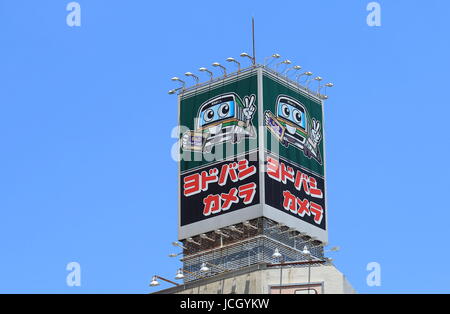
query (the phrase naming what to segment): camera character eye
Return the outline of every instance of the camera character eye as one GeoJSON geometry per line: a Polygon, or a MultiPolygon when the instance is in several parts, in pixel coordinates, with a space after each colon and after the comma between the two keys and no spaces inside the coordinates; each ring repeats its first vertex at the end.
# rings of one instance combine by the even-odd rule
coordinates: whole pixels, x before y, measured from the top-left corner
{"type": "Polygon", "coordinates": [[[230,112],[230,107],[228,103],[221,104],[218,110],[218,114],[220,118],[224,118],[228,116],[230,112]]]}
{"type": "Polygon", "coordinates": [[[282,114],[285,118],[289,118],[291,111],[288,105],[284,104],[283,106],[282,104],[281,110],[282,114]]]}
{"type": "Polygon", "coordinates": [[[215,115],[213,110],[212,109],[208,109],[208,110],[204,112],[204,120],[205,122],[209,122],[213,120],[215,115]]]}
{"type": "Polygon", "coordinates": [[[301,124],[302,122],[303,115],[301,111],[297,109],[293,111],[293,118],[295,123],[297,124],[301,124]]]}

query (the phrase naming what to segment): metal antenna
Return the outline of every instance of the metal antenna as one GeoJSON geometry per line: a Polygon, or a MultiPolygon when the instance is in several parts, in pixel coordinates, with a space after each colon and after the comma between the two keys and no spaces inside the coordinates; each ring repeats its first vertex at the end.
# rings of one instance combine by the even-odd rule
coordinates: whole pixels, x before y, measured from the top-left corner
{"type": "Polygon", "coordinates": [[[253,65],[256,65],[256,54],[255,37],[255,21],[253,16],[252,19],[252,36],[253,52],[253,65]]]}

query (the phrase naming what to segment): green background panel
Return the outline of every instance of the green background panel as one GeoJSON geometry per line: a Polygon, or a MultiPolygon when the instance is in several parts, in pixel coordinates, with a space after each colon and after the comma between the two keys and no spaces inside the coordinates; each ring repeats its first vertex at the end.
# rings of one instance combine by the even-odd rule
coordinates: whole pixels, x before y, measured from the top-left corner
{"type": "MultiPolygon", "coordinates": [[[[218,96],[232,92],[236,94],[242,99],[246,96],[255,95],[256,97],[255,105],[258,109],[257,77],[256,73],[249,77],[225,83],[214,87],[205,91],[200,92],[189,97],[181,100],[180,107],[180,125],[189,128],[189,130],[195,130],[195,120],[197,117],[200,107],[207,101],[218,96]]],[[[180,163],[180,170],[183,172],[194,168],[206,166],[212,162],[207,159],[209,154],[204,155],[199,152],[184,151],[180,150],[184,157],[189,156],[190,161],[186,161],[185,157],[180,163]]],[[[257,138],[255,139],[245,139],[245,153],[250,149],[249,141],[254,141],[251,145],[252,148],[257,148],[257,138]]],[[[255,128],[258,135],[258,113],[256,110],[252,121],[255,128]]],[[[232,150],[231,152],[227,151],[225,157],[225,159],[232,157],[235,155],[232,150]]],[[[224,151],[226,145],[233,145],[229,143],[222,144],[224,151]]],[[[184,134],[180,134],[180,140],[183,135],[184,134]]],[[[236,151],[236,143],[234,151],[236,151]]],[[[214,154],[214,149],[211,153],[214,154]]]]}
{"type": "MultiPolygon", "coordinates": [[[[323,131],[324,133],[323,122],[322,106],[319,101],[315,101],[308,97],[303,96],[302,94],[285,85],[281,84],[265,74],[263,77],[263,89],[264,111],[271,111],[275,116],[277,113],[276,109],[278,96],[283,95],[289,96],[295,99],[304,105],[309,115],[310,124],[312,117],[321,122],[321,129],[322,139],[319,145],[319,149],[323,160],[324,158],[323,131]]],[[[291,146],[287,148],[280,144],[278,149],[280,156],[300,165],[324,177],[324,162],[322,160],[322,165],[314,159],[307,158],[302,151],[291,146]]],[[[266,140],[265,148],[272,151],[272,143],[278,143],[270,131],[266,128],[266,140]]]]}

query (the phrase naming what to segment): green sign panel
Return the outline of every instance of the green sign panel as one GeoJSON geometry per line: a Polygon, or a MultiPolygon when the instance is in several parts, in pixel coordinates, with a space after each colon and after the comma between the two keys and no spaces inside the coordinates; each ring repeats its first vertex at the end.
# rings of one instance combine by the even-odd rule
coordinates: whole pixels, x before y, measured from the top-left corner
{"type": "Polygon", "coordinates": [[[180,186],[179,219],[179,237],[184,238],[227,226],[260,215],[260,180],[258,150],[258,80],[256,70],[228,77],[222,81],[216,82],[197,90],[191,90],[187,95],[180,95],[179,112],[181,130],[180,139],[180,149],[181,153],[179,181],[180,186]]]}
{"type": "Polygon", "coordinates": [[[327,219],[325,195],[323,125],[323,118],[322,103],[316,98],[309,95],[290,83],[273,75],[264,73],[263,78],[263,86],[265,138],[265,163],[266,167],[265,180],[265,204],[283,213],[283,217],[271,211],[265,211],[282,221],[286,221],[288,225],[296,225],[293,219],[302,222],[298,224],[299,231],[309,233],[326,242],[327,219]]]}
{"type": "Polygon", "coordinates": [[[192,93],[186,98],[181,97],[179,122],[183,130],[181,137],[181,148],[182,159],[180,163],[180,169],[182,173],[188,170],[205,166],[212,162],[224,160],[241,153],[247,152],[253,148],[257,149],[258,118],[257,109],[258,104],[257,95],[257,76],[255,72],[253,75],[242,78],[236,77],[223,84],[216,85],[212,88],[206,88],[201,91],[192,93]]]}
{"type": "Polygon", "coordinates": [[[265,124],[267,126],[266,145],[267,150],[302,166],[313,172],[322,176],[324,175],[324,157],[322,111],[322,104],[312,97],[308,97],[283,83],[265,75],[263,79],[264,110],[265,124]]]}

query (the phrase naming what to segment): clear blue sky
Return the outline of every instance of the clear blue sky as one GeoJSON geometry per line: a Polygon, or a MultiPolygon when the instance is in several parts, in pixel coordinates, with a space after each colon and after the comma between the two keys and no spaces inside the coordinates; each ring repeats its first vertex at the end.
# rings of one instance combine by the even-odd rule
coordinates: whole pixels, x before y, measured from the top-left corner
{"type": "Polygon", "coordinates": [[[250,18],[254,14],[257,25],[257,52],[259,60],[276,52],[335,83],[326,106],[330,244],[342,246],[342,252],[335,254],[336,263],[359,292],[450,292],[450,276],[448,251],[450,208],[447,201],[450,151],[447,116],[450,112],[447,90],[450,54],[448,17],[450,2],[445,0],[413,1],[382,1],[382,27],[373,29],[366,25],[366,0],[275,1],[135,1],[79,0],[82,8],[82,27],[73,29],[66,25],[66,6],[69,0],[0,0],[0,292],[112,293],[117,292],[145,293],[154,291],[147,286],[153,273],[172,278],[180,264],[166,255],[174,251],[170,244],[177,237],[177,165],[171,158],[171,130],[177,124],[176,98],[166,94],[174,85],[170,78],[251,49],[250,18]],[[82,266],[82,287],[73,289],[66,286],[66,265],[74,260],[82,266]],[[377,261],[382,266],[382,288],[371,288],[366,285],[366,264],[377,261]]]}

